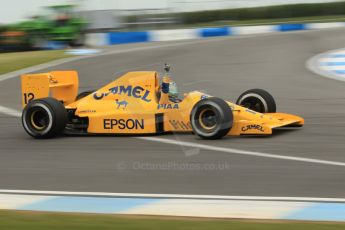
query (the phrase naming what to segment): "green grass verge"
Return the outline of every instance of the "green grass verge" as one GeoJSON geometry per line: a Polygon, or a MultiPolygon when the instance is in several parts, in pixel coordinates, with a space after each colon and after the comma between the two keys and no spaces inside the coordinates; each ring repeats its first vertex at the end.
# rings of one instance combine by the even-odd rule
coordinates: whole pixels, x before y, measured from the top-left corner
{"type": "Polygon", "coordinates": [[[222,229],[243,230],[247,229],[254,230],[271,230],[275,229],[284,230],[298,229],[305,230],[340,230],[345,229],[345,224],[341,223],[315,222],[272,221],[254,220],[230,220],[191,218],[145,217],[112,215],[90,214],[77,214],[55,213],[32,212],[12,211],[0,211],[0,229],[6,229],[17,230],[21,229],[30,230],[48,230],[60,229],[69,230],[67,229],[80,230],[85,229],[89,230],[96,229],[110,229],[131,230],[138,229],[159,230],[163,229],[168,230],[209,230],[213,229],[222,230],[222,229]]]}
{"type": "Polygon", "coordinates": [[[59,59],[71,56],[66,54],[64,50],[57,50],[55,51],[36,51],[24,52],[2,53],[0,55],[0,74],[2,74],[17,70],[28,67],[59,59]]]}

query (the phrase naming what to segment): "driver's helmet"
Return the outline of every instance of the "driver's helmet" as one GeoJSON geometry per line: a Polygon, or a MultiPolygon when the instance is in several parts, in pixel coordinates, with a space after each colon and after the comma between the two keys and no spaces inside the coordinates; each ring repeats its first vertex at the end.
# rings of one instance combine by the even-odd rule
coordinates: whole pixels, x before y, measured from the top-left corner
{"type": "Polygon", "coordinates": [[[177,82],[173,82],[173,81],[169,83],[169,97],[174,98],[178,98],[178,89],[176,83],[177,82]]]}

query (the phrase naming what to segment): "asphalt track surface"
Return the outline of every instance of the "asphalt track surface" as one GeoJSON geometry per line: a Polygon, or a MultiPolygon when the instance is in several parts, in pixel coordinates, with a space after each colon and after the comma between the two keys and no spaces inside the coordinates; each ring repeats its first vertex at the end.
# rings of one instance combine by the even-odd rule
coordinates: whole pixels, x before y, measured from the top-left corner
{"type": "MultiPolygon", "coordinates": [[[[192,135],[165,135],[160,138],[197,143],[226,148],[232,148],[281,155],[311,158],[333,161],[345,162],[345,83],[318,76],[306,69],[305,64],[310,57],[327,50],[345,47],[345,29],[329,30],[229,38],[216,38],[199,41],[139,44],[109,47],[108,50],[122,50],[139,48],[132,51],[99,56],[75,61],[47,69],[54,70],[77,69],[80,75],[80,90],[98,88],[125,72],[131,70],[162,70],[164,61],[171,64],[173,76],[179,86],[180,91],[203,90],[210,94],[234,101],[245,90],[251,88],[263,88],[269,91],[275,96],[279,111],[297,114],[305,118],[307,124],[303,128],[291,131],[280,132],[270,137],[228,137],[221,140],[211,141],[202,140],[192,135]]],[[[143,140],[131,137],[64,137],[48,140],[34,140],[25,133],[18,118],[0,114],[0,189],[11,189],[104,192],[147,193],[269,196],[296,196],[345,198],[345,167],[234,154],[143,140]]],[[[20,110],[20,84],[19,77],[0,82],[0,105],[20,110]]]]}

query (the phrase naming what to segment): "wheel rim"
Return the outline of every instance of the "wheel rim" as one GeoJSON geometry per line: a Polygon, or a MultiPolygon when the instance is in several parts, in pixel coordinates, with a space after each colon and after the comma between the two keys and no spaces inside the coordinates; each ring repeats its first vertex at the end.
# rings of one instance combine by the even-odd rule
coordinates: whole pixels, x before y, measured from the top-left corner
{"type": "Polygon", "coordinates": [[[49,122],[49,117],[46,111],[44,110],[37,110],[33,111],[30,117],[30,122],[33,128],[40,131],[45,129],[48,126],[49,122]]]}
{"type": "Polygon", "coordinates": [[[211,109],[205,109],[201,111],[199,117],[199,123],[202,128],[206,130],[211,130],[215,128],[217,124],[217,117],[215,112],[211,109]]]}

